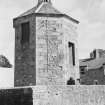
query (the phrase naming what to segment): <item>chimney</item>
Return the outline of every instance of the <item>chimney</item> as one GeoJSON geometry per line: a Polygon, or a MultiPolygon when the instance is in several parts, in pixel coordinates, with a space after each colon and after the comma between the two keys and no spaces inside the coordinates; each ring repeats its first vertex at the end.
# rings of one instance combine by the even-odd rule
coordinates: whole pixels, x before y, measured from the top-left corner
{"type": "Polygon", "coordinates": [[[52,4],[51,1],[52,0],[38,0],[38,5],[39,5],[44,2],[52,4]]]}
{"type": "Polygon", "coordinates": [[[94,50],[90,53],[90,58],[94,58],[95,60],[96,56],[96,49],[94,50]]]}
{"type": "Polygon", "coordinates": [[[105,51],[101,49],[94,49],[96,50],[92,50],[94,51],[90,53],[90,58],[92,58],[96,59],[104,56],[104,53],[105,51]]]}

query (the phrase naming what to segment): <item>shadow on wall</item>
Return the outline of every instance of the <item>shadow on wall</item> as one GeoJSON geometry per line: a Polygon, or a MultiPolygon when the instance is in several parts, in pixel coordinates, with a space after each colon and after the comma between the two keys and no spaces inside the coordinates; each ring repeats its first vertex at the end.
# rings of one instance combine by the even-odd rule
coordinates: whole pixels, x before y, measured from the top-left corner
{"type": "Polygon", "coordinates": [[[0,105],[33,105],[32,93],[32,89],[30,88],[25,88],[27,89],[23,88],[25,89],[12,89],[0,90],[0,105]]]}

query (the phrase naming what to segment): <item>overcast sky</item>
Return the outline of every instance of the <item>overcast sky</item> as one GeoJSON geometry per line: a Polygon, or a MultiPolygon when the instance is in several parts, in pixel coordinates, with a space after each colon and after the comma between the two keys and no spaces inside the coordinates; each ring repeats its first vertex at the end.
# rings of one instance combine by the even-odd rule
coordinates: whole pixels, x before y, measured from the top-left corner
{"type": "MultiPolygon", "coordinates": [[[[79,54],[79,58],[84,58],[89,57],[89,53],[94,49],[96,48],[100,48],[105,49],[105,0],[52,0],[53,4],[55,7],[56,8],[62,12],[67,14],[76,19],[80,21],[80,23],[78,26],[78,30],[79,40],[78,39],[79,46],[79,50],[78,48],[79,54]]],[[[12,19],[17,16],[29,9],[36,5],[37,1],[38,0],[0,0],[0,54],[2,54],[6,56],[10,61],[13,65],[14,59],[14,37],[15,35],[12,22],[12,19]]]]}

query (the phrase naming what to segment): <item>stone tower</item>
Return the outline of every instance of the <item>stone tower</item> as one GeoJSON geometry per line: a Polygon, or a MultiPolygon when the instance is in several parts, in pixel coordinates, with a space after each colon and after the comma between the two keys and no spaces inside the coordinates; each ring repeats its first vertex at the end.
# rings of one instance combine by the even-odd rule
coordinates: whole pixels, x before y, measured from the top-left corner
{"type": "Polygon", "coordinates": [[[51,0],[39,0],[37,6],[36,6],[14,19],[13,24],[14,22],[15,34],[15,72],[14,76],[15,80],[14,85],[17,86],[47,85],[65,85],[71,76],[76,81],[79,77],[79,66],[77,46],[77,38],[76,27],[79,22],[71,17],[56,10],[52,5],[51,0]]]}

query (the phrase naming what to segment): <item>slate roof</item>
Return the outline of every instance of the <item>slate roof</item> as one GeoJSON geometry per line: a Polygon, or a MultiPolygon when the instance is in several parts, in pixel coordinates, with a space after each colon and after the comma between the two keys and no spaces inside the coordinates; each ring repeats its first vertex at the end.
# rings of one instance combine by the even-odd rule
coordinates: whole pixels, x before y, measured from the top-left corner
{"type": "Polygon", "coordinates": [[[56,14],[64,16],[69,19],[77,23],[79,23],[79,21],[78,21],[75,19],[74,19],[71,17],[67,15],[62,13],[58,10],[53,7],[51,3],[45,2],[41,3],[41,4],[36,6],[29,10],[25,12],[19,16],[14,19],[16,19],[20,17],[22,17],[32,14],[39,14],[37,13],[42,14],[55,14],[58,15],[56,14]]]}
{"type": "Polygon", "coordinates": [[[61,12],[54,8],[50,3],[45,3],[47,2],[44,3],[43,1],[43,3],[37,6],[36,6],[29,10],[19,16],[19,17],[26,16],[30,14],[37,13],[43,13],[50,14],[48,13],[57,14],[61,14],[61,12]],[[37,10],[38,10],[38,11],[37,12],[37,10]]]}
{"type": "Polygon", "coordinates": [[[89,71],[89,69],[95,69],[99,68],[103,66],[104,63],[105,65],[105,57],[101,58],[93,59],[91,58],[87,59],[83,59],[79,61],[79,65],[82,66],[87,66],[89,71]]]}
{"type": "Polygon", "coordinates": [[[48,13],[57,14],[63,14],[61,12],[56,9],[49,3],[43,3],[42,7],[39,9],[38,13],[43,13],[50,14],[48,13]]]}
{"type": "Polygon", "coordinates": [[[38,7],[33,7],[33,8],[25,12],[16,18],[26,16],[31,14],[35,13],[35,12],[37,8],[38,7]]]}

